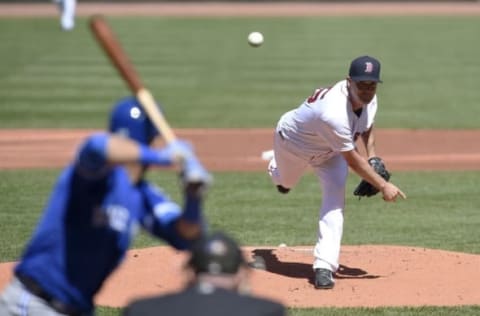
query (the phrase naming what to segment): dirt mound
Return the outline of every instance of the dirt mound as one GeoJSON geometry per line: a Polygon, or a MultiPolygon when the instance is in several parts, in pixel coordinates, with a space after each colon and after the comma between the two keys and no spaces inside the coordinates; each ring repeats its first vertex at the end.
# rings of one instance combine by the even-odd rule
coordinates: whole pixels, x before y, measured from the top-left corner
{"type": "MultiPolygon", "coordinates": [[[[393,246],[342,246],[341,265],[336,275],[336,285],[334,290],[317,290],[313,288],[312,255],[312,247],[250,247],[244,248],[246,257],[252,262],[255,256],[260,256],[265,262],[266,270],[252,270],[252,291],[259,295],[279,300],[288,306],[307,307],[317,307],[334,306],[338,307],[383,306],[419,306],[423,305],[444,306],[478,304],[480,297],[477,281],[480,277],[480,256],[421,248],[393,246]]],[[[134,297],[159,294],[177,290],[182,286],[184,280],[180,279],[185,258],[183,254],[166,247],[157,247],[131,251],[125,263],[108,282],[98,297],[98,304],[110,306],[122,306],[134,297]]]]}
{"type": "MultiPolygon", "coordinates": [[[[305,307],[325,307],[329,306],[342,307],[413,306],[446,306],[479,304],[480,298],[477,281],[480,277],[480,256],[476,255],[413,247],[387,246],[343,246],[341,254],[341,266],[335,277],[337,286],[332,290],[317,290],[313,288],[312,255],[312,247],[244,247],[245,254],[251,263],[257,255],[265,261],[265,270],[251,270],[252,293],[280,301],[288,306],[305,307]]],[[[104,306],[121,307],[134,298],[162,294],[178,290],[184,283],[182,270],[185,260],[185,254],[164,246],[131,250],[123,264],[107,282],[97,297],[97,304],[104,306]]],[[[0,264],[0,288],[3,288],[11,276],[13,263],[0,264]]]]}

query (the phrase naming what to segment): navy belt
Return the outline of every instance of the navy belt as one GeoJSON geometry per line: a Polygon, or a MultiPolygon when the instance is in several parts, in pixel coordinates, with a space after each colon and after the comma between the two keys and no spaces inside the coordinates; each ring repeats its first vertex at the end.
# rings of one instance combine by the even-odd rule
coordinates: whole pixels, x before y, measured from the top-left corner
{"type": "Polygon", "coordinates": [[[75,308],[64,303],[59,301],[49,294],[50,293],[45,292],[37,282],[31,278],[17,273],[16,276],[17,278],[30,293],[46,301],[50,307],[59,313],[71,316],[80,316],[84,314],[75,308]]]}

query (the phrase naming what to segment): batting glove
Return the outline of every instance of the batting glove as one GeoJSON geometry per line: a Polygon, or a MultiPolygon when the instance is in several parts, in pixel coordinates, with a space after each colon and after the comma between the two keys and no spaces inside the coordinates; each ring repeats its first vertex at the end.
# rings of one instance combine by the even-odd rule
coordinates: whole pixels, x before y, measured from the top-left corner
{"type": "Polygon", "coordinates": [[[212,177],[202,165],[196,157],[192,155],[184,161],[184,164],[182,174],[183,181],[187,184],[198,184],[209,185],[212,181],[212,177]]]}
{"type": "Polygon", "coordinates": [[[168,143],[165,149],[169,154],[173,162],[183,162],[195,156],[193,152],[193,149],[190,143],[187,142],[182,140],[175,140],[169,143],[168,143]]]}

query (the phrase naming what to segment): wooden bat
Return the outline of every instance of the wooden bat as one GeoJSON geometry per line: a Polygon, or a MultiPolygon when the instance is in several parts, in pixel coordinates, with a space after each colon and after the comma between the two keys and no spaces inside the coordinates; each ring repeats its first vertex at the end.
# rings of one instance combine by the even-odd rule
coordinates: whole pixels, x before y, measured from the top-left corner
{"type": "Polygon", "coordinates": [[[137,98],[152,122],[167,143],[174,141],[176,137],[164,116],[157,106],[153,96],[150,92],[143,84],[139,75],[130,61],[126,53],[125,53],[115,35],[105,19],[99,15],[95,15],[90,18],[90,29],[114,66],[118,71],[132,92],[137,98]]]}

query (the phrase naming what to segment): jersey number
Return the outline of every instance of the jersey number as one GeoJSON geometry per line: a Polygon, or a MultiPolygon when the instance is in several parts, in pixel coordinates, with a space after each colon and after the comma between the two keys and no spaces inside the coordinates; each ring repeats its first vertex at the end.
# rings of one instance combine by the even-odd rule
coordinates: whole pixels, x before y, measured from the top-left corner
{"type": "Polygon", "coordinates": [[[316,101],[318,98],[323,99],[324,97],[328,92],[331,88],[332,87],[324,88],[323,87],[315,90],[314,92],[307,100],[308,103],[312,103],[316,101]]]}

